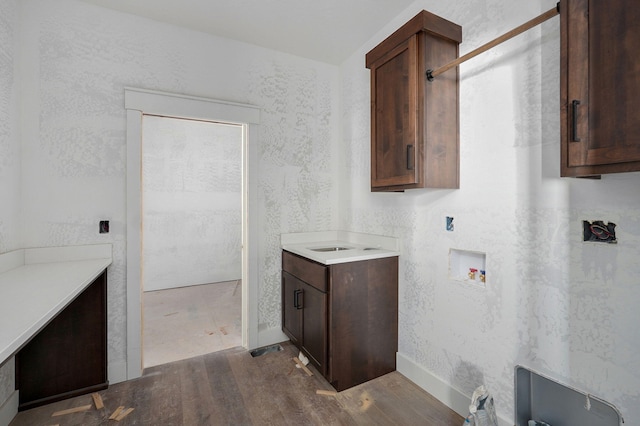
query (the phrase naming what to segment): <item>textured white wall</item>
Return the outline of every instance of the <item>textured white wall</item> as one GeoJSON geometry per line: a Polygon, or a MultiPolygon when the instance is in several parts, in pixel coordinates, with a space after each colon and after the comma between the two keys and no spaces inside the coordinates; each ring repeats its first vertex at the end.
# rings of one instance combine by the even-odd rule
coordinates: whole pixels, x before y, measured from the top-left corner
{"type": "Polygon", "coordinates": [[[364,68],[364,54],[423,8],[463,26],[462,55],[556,5],[553,1],[469,0],[450,2],[423,0],[416,2],[341,66],[344,149],[340,172],[346,184],[341,186],[341,229],[401,237],[399,353],[468,396],[478,384],[485,383],[494,394],[500,416],[513,421],[513,367],[520,363],[614,403],[628,420],[640,418],[640,338],[639,325],[640,225],[639,173],[606,176],[600,181],[559,178],[559,22],[557,18],[460,66],[461,190],[411,190],[404,193],[369,193],[369,71],[364,68]],[[450,280],[448,274],[448,255],[450,248],[485,252],[487,257],[487,290],[450,280]],[[581,220],[601,219],[618,223],[619,245],[595,245],[581,242],[581,220]],[[455,232],[445,232],[445,216],[454,216],[455,232]]]}
{"type": "Polygon", "coordinates": [[[0,152],[0,254],[20,247],[20,151],[18,126],[19,122],[18,99],[17,64],[19,28],[17,17],[18,11],[17,2],[9,0],[0,0],[0,7],[0,152]]]}
{"type": "MultiPolygon", "coordinates": [[[[19,52],[18,37],[19,33],[18,12],[18,3],[14,0],[0,0],[0,253],[17,249],[21,247],[20,194],[20,151],[18,126],[19,120],[18,108],[17,57],[19,52]]],[[[0,407],[14,390],[14,362],[11,358],[4,365],[0,365],[0,407]]]]}
{"type": "Polygon", "coordinates": [[[242,150],[243,138],[241,126],[144,115],[142,152],[143,290],[149,291],[241,279],[242,275],[242,150]]]}
{"type": "Polygon", "coordinates": [[[261,331],[280,327],[280,260],[279,237],[280,233],[333,228],[337,222],[335,156],[337,137],[338,67],[328,65],[115,12],[71,0],[21,0],[21,65],[23,200],[26,246],[50,246],[108,242],[113,244],[115,260],[108,273],[109,359],[112,366],[126,361],[126,325],[125,132],[124,87],[128,86],[252,104],[262,108],[260,132],[258,197],[259,241],[259,286],[258,317],[261,331]],[[111,233],[97,234],[100,219],[111,219],[111,233]]]}

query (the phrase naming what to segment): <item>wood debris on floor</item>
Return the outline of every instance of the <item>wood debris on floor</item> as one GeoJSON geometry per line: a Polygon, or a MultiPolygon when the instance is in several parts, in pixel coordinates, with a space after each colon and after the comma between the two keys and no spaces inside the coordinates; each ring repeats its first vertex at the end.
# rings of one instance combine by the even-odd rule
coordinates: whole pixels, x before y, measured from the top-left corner
{"type": "Polygon", "coordinates": [[[337,394],[337,392],[333,390],[325,390],[319,389],[315,391],[317,395],[330,396],[334,396],[334,398],[337,394]]]}
{"type": "Polygon", "coordinates": [[[122,420],[133,411],[134,411],[134,408],[126,408],[125,410],[125,406],[119,406],[112,414],[109,418],[109,420],[121,421],[122,420]]]}
{"type": "MultiPolygon", "coordinates": [[[[55,411],[50,417],[55,417],[90,411],[93,406],[97,410],[102,410],[105,406],[101,395],[97,393],[92,393],[91,397],[94,403],[93,405],[89,404],[75,407],[63,410],[55,411]]],[[[127,408],[124,406],[119,406],[111,415],[108,419],[113,420],[120,422],[121,421],[132,412],[134,411],[134,408],[127,408]]]]}
{"type": "Polygon", "coordinates": [[[301,369],[303,369],[308,376],[313,376],[313,372],[307,367],[302,362],[298,357],[294,357],[292,358],[301,369]]]}
{"type": "Polygon", "coordinates": [[[91,395],[94,401],[95,406],[97,410],[104,408],[104,404],[102,399],[100,395],[98,393],[94,393],[91,395]]]}
{"type": "Polygon", "coordinates": [[[54,412],[51,416],[54,417],[66,415],[81,412],[87,411],[92,408],[91,404],[88,405],[80,406],[68,409],[58,411],[54,412]]]}

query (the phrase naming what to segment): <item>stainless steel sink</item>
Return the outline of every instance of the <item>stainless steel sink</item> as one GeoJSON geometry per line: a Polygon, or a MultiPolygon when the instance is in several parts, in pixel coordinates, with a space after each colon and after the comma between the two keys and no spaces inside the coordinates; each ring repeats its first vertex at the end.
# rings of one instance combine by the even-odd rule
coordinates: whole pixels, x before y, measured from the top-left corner
{"type": "Polygon", "coordinates": [[[320,252],[329,252],[336,251],[349,250],[352,248],[348,247],[343,247],[338,246],[334,247],[330,247],[314,248],[310,248],[310,250],[320,252]]]}

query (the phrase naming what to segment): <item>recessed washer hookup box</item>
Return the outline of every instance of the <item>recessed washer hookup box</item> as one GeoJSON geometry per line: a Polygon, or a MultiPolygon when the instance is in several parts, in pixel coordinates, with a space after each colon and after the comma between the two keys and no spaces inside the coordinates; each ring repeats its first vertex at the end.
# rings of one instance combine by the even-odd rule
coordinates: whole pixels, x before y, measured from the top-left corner
{"type": "Polygon", "coordinates": [[[527,426],[530,420],[546,423],[551,426],[621,426],[623,422],[622,416],[615,406],[601,399],[578,390],[564,385],[552,379],[545,377],[522,366],[515,366],[515,426],[527,426]]]}

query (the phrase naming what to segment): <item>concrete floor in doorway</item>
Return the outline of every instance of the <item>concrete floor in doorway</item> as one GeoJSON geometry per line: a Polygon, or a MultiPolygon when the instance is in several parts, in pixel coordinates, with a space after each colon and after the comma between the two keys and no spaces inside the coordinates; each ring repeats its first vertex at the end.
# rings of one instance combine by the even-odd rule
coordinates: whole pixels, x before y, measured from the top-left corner
{"type": "Polygon", "coordinates": [[[222,282],[147,292],[143,292],[143,367],[145,368],[185,359],[242,345],[241,326],[241,280],[222,282]]]}

